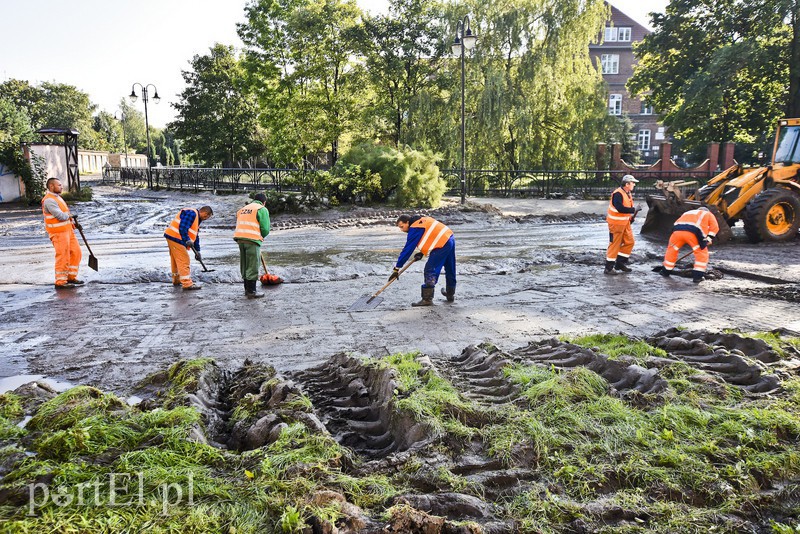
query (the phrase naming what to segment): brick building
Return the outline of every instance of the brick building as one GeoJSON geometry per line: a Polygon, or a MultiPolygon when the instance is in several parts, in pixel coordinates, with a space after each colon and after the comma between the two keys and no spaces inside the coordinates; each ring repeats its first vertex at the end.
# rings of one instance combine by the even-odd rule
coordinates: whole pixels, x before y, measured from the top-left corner
{"type": "Polygon", "coordinates": [[[608,108],[610,114],[620,116],[627,115],[632,123],[637,146],[645,163],[653,162],[658,158],[660,142],[669,140],[666,136],[665,126],[660,124],[653,108],[640,99],[631,97],[626,89],[626,83],[633,73],[635,61],[632,45],[642,40],[650,31],[611,5],[611,18],[607,21],[604,35],[601,44],[590,45],[590,56],[602,69],[603,77],[608,87],[608,108]]]}

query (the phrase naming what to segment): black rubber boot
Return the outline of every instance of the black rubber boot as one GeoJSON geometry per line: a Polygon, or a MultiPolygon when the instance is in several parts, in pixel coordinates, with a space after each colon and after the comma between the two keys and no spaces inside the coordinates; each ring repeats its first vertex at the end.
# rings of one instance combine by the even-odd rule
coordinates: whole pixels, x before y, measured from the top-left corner
{"type": "Polygon", "coordinates": [[[667,269],[664,267],[662,267],[662,268],[659,272],[662,276],[667,277],[669,277],[670,276],[672,271],[667,269]]]}
{"type": "Polygon", "coordinates": [[[427,287],[423,286],[421,289],[421,300],[418,302],[412,303],[412,306],[416,307],[425,306],[433,306],[433,300],[435,287],[427,287]]]}
{"type": "Polygon", "coordinates": [[[633,271],[627,265],[629,258],[623,257],[619,256],[621,257],[617,257],[614,267],[615,270],[624,272],[625,273],[629,273],[633,271]]]}
{"type": "Polygon", "coordinates": [[[264,293],[257,292],[257,280],[249,280],[245,282],[246,286],[246,298],[253,299],[265,297],[264,293]]]}
{"type": "Polygon", "coordinates": [[[605,264],[604,274],[609,275],[615,275],[618,273],[614,270],[615,262],[611,261],[606,261],[605,264]]]}
{"type": "Polygon", "coordinates": [[[448,288],[442,288],[441,290],[441,294],[446,297],[447,301],[447,302],[451,303],[455,301],[454,300],[455,288],[446,287],[448,288]]]}
{"type": "Polygon", "coordinates": [[[692,279],[693,283],[699,283],[703,281],[704,279],[705,272],[703,271],[693,270],[692,273],[692,279]]]}

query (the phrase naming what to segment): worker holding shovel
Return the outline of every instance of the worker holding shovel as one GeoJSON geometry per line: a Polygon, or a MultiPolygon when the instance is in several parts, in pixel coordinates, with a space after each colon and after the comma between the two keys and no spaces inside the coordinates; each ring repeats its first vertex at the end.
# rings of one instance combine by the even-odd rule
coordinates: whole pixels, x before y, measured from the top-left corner
{"type": "Polygon", "coordinates": [[[190,270],[190,261],[188,251],[193,249],[196,261],[201,261],[199,237],[199,227],[201,222],[206,220],[214,214],[211,206],[204,206],[198,209],[186,208],[181,210],[171,222],[164,233],[169,249],[171,265],[172,284],[176,286],[181,285],[184,290],[199,290],[202,286],[193,283],[190,270]]]}
{"type": "Polygon", "coordinates": [[[684,245],[691,246],[695,260],[693,265],[692,278],[694,283],[699,283],[704,279],[709,259],[708,247],[719,230],[719,225],[714,215],[705,206],[686,212],[675,222],[663,262],[663,268],[659,273],[668,278],[676,265],[679,251],[684,245]]]}
{"type": "Polygon", "coordinates": [[[392,281],[399,277],[401,268],[416,249],[420,249],[414,256],[417,261],[424,256],[428,256],[424,271],[424,283],[421,289],[421,300],[411,306],[433,306],[433,298],[436,284],[442,269],[445,269],[446,287],[442,291],[448,302],[453,302],[456,285],[456,270],[455,241],[453,233],[446,225],[430,217],[414,217],[407,215],[400,215],[397,220],[396,225],[402,231],[408,234],[406,243],[398,258],[396,265],[388,281],[392,281]]]}
{"type": "Polygon", "coordinates": [[[76,216],[71,215],[68,206],[61,196],[63,186],[58,178],[49,178],[46,183],[47,192],[42,199],[42,208],[46,230],[55,250],[55,289],[71,289],[85,283],[77,278],[79,266],[82,256],[81,250],[74,231],[77,227],[76,216]]]}
{"type": "Polygon", "coordinates": [[[254,196],[252,201],[237,212],[237,221],[233,239],[238,243],[240,252],[240,269],[244,282],[245,294],[247,298],[262,298],[265,294],[258,292],[257,285],[259,274],[260,248],[264,238],[269,234],[270,228],[269,210],[265,207],[266,197],[263,193],[259,193],[254,196]]]}
{"type": "Polygon", "coordinates": [[[641,208],[634,208],[632,192],[638,180],[634,176],[627,174],[622,179],[622,185],[613,192],[609,202],[606,218],[609,230],[609,240],[604,271],[605,275],[615,275],[619,272],[628,273],[632,271],[627,264],[635,243],[631,225],[641,208]]]}

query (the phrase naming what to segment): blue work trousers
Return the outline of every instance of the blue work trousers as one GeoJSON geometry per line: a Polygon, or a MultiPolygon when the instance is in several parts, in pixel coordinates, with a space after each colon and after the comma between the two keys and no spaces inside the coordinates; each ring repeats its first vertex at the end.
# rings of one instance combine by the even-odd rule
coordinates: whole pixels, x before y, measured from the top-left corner
{"type": "Polygon", "coordinates": [[[428,259],[424,268],[424,283],[423,287],[435,287],[442,269],[445,269],[446,287],[454,291],[456,284],[456,266],[455,243],[454,236],[451,236],[443,247],[430,251],[428,259]]]}

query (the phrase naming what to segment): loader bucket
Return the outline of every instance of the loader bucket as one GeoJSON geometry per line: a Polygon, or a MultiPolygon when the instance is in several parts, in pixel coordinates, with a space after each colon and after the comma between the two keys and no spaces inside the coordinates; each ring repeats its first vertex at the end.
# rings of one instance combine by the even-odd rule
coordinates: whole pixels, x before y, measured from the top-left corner
{"type": "Polygon", "coordinates": [[[684,200],[680,201],[660,195],[648,195],[646,199],[648,206],[648,211],[646,219],[640,231],[641,234],[648,234],[668,239],[672,231],[672,227],[680,216],[687,211],[703,206],[707,207],[717,220],[720,229],[714,241],[718,243],[724,243],[732,238],[732,232],[729,225],[716,206],[703,204],[702,202],[691,200],[684,200]]]}

